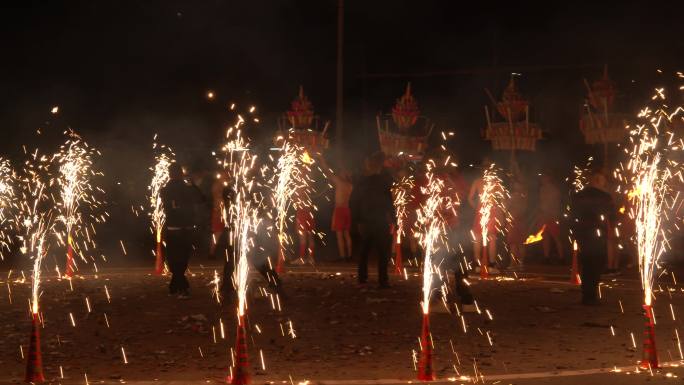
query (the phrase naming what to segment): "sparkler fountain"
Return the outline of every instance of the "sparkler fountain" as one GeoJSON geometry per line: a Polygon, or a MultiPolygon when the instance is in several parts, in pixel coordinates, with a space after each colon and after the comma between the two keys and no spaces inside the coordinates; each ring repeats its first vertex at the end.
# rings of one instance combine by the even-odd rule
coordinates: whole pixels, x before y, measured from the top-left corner
{"type": "Polygon", "coordinates": [[[431,160],[427,165],[426,184],[421,189],[426,199],[417,212],[417,219],[420,232],[420,243],[424,250],[422,298],[421,306],[423,315],[420,343],[420,351],[418,379],[422,381],[430,381],[435,379],[432,362],[432,353],[433,349],[429,321],[430,300],[433,288],[432,283],[435,270],[432,261],[432,257],[437,252],[439,242],[445,237],[445,223],[440,213],[445,207],[450,205],[449,200],[442,193],[444,186],[444,181],[436,177],[433,173],[434,164],[431,160]]]}
{"type": "Polygon", "coordinates": [[[285,141],[281,147],[281,155],[278,160],[275,179],[275,186],[272,199],[276,212],[276,227],[278,234],[278,241],[279,245],[278,258],[276,272],[280,274],[284,271],[285,255],[284,250],[289,241],[289,238],[286,233],[287,227],[287,217],[289,209],[292,204],[292,198],[296,191],[296,185],[301,178],[298,164],[301,160],[299,155],[298,146],[287,141],[285,141]]]}
{"type": "Polygon", "coordinates": [[[639,365],[645,369],[654,369],[659,367],[655,341],[655,323],[652,306],[654,277],[661,257],[667,245],[665,223],[668,219],[667,212],[678,198],[671,187],[672,179],[678,175],[681,179],[681,171],[675,171],[680,165],[668,158],[668,152],[675,149],[681,150],[681,138],[675,143],[671,128],[673,124],[681,123],[683,108],[678,106],[674,111],[666,104],[665,89],[657,89],[652,100],[661,104],[654,108],[647,107],[640,111],[636,127],[630,127],[631,152],[628,152],[629,160],[624,168],[628,173],[627,181],[630,185],[628,196],[631,201],[630,217],[636,222],[636,243],[638,255],[640,275],[644,295],[643,307],[645,318],[645,326],[643,346],[643,358],[639,365]]]}
{"type": "Polygon", "coordinates": [[[232,187],[235,194],[235,199],[228,211],[224,211],[224,223],[229,224],[232,229],[231,236],[234,247],[232,256],[235,266],[233,277],[233,282],[238,297],[237,316],[238,321],[237,326],[235,352],[230,374],[226,381],[234,385],[249,384],[248,365],[247,334],[246,330],[247,294],[249,267],[247,256],[253,246],[253,237],[260,222],[258,215],[258,209],[262,201],[255,197],[251,191],[254,184],[254,179],[252,172],[256,159],[250,152],[249,144],[244,138],[240,129],[245,122],[239,115],[236,124],[227,131],[228,142],[223,148],[226,158],[223,163],[223,168],[229,168],[231,173],[234,177],[232,187]]]}
{"type": "Polygon", "coordinates": [[[22,244],[21,251],[33,258],[33,263],[30,306],[32,323],[32,327],[28,353],[25,382],[38,383],[45,381],[42,365],[42,356],[40,346],[40,325],[41,319],[39,309],[41,274],[42,263],[47,251],[46,238],[53,226],[52,206],[47,206],[48,195],[46,191],[47,184],[43,179],[47,172],[48,158],[44,156],[39,156],[37,151],[31,155],[31,160],[27,162],[19,181],[21,188],[21,197],[16,220],[23,234],[18,237],[22,244]]]}
{"type": "Polygon", "coordinates": [[[15,190],[13,186],[15,181],[15,177],[11,168],[9,160],[0,158],[0,260],[4,260],[3,252],[9,249],[10,234],[7,231],[12,224],[12,210],[16,209],[16,199],[15,190]]]}
{"type": "Polygon", "coordinates": [[[61,194],[60,221],[64,223],[66,230],[66,236],[67,256],[65,272],[67,277],[72,277],[75,271],[74,250],[74,235],[75,229],[82,221],[82,216],[79,209],[81,204],[88,199],[88,195],[92,190],[89,178],[92,173],[92,160],[91,155],[94,151],[74,133],[70,132],[70,138],[62,147],[57,155],[59,164],[59,176],[58,180],[61,194]]]}
{"type": "MultiPolygon", "coordinates": [[[[173,161],[173,152],[167,147],[162,145],[158,147],[162,150],[155,158],[155,164],[151,171],[153,171],[153,177],[151,183],[148,187],[150,194],[151,215],[152,230],[155,235],[156,245],[156,250],[155,254],[156,258],[154,274],[161,275],[164,269],[164,262],[162,242],[162,233],[166,218],[162,200],[160,195],[161,191],[169,180],[169,167],[173,161]]],[[[157,142],[155,142],[152,148],[158,148],[157,142]]]]}
{"type": "Polygon", "coordinates": [[[397,227],[395,233],[395,273],[399,275],[403,274],[402,237],[405,231],[405,222],[408,216],[407,207],[412,198],[410,193],[414,185],[413,175],[408,175],[395,182],[392,189],[392,193],[396,216],[396,223],[397,227]]]}
{"type": "Polygon", "coordinates": [[[489,242],[496,242],[496,239],[490,239],[491,231],[500,231],[502,225],[496,222],[503,218],[506,211],[503,203],[508,194],[498,174],[498,170],[493,163],[485,169],[482,179],[482,190],[479,197],[479,204],[478,213],[479,218],[478,223],[480,230],[482,243],[480,261],[480,276],[483,280],[489,277],[489,271],[488,267],[490,257],[489,252],[491,247],[489,242]]]}

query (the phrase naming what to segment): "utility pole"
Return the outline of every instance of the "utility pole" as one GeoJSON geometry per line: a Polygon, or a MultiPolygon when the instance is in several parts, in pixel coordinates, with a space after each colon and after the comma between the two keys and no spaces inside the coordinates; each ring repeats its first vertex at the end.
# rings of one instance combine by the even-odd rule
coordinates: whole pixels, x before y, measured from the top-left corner
{"type": "Polygon", "coordinates": [[[338,0],[337,38],[337,63],[336,86],[336,134],[337,144],[341,143],[343,135],[343,110],[344,106],[343,99],[343,88],[344,84],[343,79],[343,53],[344,31],[344,0],[338,0]]]}

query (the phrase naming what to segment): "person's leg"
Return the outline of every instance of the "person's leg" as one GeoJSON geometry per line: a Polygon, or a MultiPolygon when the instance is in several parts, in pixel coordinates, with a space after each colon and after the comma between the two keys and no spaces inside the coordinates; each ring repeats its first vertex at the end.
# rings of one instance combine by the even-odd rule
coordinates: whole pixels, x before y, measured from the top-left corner
{"type": "Polygon", "coordinates": [[[315,262],[314,255],[315,246],[314,237],[313,231],[308,231],[307,234],[307,240],[308,248],[307,246],[308,256],[308,261],[312,264],[315,262]]]}
{"type": "Polygon", "coordinates": [[[473,244],[473,260],[476,266],[480,265],[481,263],[482,258],[481,251],[482,253],[481,243],[480,241],[476,239],[473,244]]]}
{"type": "Polygon", "coordinates": [[[462,264],[460,264],[454,269],[455,287],[455,294],[459,297],[461,305],[469,305],[474,304],[474,299],[470,290],[468,286],[464,281],[467,277],[467,272],[462,264]]]}
{"type": "Polygon", "coordinates": [[[490,238],[488,242],[488,253],[489,263],[490,265],[494,265],[496,264],[497,256],[497,236],[494,234],[488,237],[490,238]]]}
{"type": "Polygon", "coordinates": [[[348,229],[343,232],[344,240],[346,247],[346,257],[347,259],[351,259],[352,255],[352,241],[350,233],[348,229]]]}
{"type": "Polygon", "coordinates": [[[178,293],[179,289],[178,284],[178,262],[177,264],[179,250],[178,249],[177,234],[173,231],[167,231],[165,240],[166,246],[165,250],[166,252],[165,256],[168,267],[171,274],[171,278],[169,284],[169,293],[173,295],[178,293]]]}
{"type": "Polygon", "coordinates": [[[370,235],[365,232],[360,233],[361,237],[361,241],[359,258],[358,267],[358,279],[359,283],[366,283],[368,279],[368,257],[370,250],[371,246],[370,241],[371,243],[370,235]]]}
{"type": "Polygon", "coordinates": [[[555,245],[559,261],[564,261],[564,249],[562,243],[560,239],[560,234],[556,233],[552,235],[555,245]]]}
{"type": "Polygon", "coordinates": [[[178,246],[182,248],[182,252],[179,256],[178,265],[179,278],[178,282],[180,294],[187,294],[189,290],[189,283],[185,274],[192,254],[193,253],[194,235],[192,231],[182,231],[180,240],[183,244],[178,246]]]}
{"type": "Polygon", "coordinates": [[[390,256],[392,244],[392,237],[388,233],[388,229],[377,229],[376,244],[378,263],[378,282],[380,287],[389,287],[388,268],[389,256],[390,256]]]}
{"type": "Polygon", "coordinates": [[[298,231],[299,252],[299,258],[303,260],[304,260],[305,256],[306,256],[307,242],[307,236],[305,231],[301,230],[298,231]]]}
{"type": "Polygon", "coordinates": [[[543,234],[542,240],[543,252],[543,256],[544,260],[548,261],[550,259],[551,241],[551,236],[547,234],[543,234]]]}
{"type": "Polygon", "coordinates": [[[267,262],[255,267],[258,271],[264,278],[268,282],[268,286],[274,290],[275,292],[280,293],[282,288],[281,287],[281,282],[279,276],[276,271],[272,268],[268,262],[267,262]]]}
{"type": "Polygon", "coordinates": [[[342,231],[336,231],[337,244],[338,248],[338,254],[340,258],[345,258],[347,257],[345,244],[344,235],[342,231]]]}

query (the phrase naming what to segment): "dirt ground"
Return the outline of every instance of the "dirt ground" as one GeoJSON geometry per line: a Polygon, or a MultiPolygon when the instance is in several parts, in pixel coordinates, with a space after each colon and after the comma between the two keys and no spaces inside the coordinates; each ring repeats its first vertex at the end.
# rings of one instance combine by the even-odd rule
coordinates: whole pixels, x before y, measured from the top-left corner
{"type": "MultiPolygon", "coordinates": [[[[225,381],[231,363],[230,350],[234,344],[236,323],[234,303],[218,303],[212,294],[215,265],[191,265],[192,298],[183,300],[167,295],[167,277],[151,276],[148,268],[104,268],[98,275],[88,274],[69,281],[46,275],[40,304],[45,327],[40,330],[45,374],[54,383],[78,383],[162,381],[219,383],[225,381]]],[[[462,316],[434,312],[430,318],[435,350],[434,367],[438,378],[466,383],[476,375],[490,376],[633,366],[640,359],[643,328],[640,285],[635,275],[608,280],[602,288],[603,305],[594,307],[579,306],[579,289],[566,283],[565,267],[547,271],[531,269],[525,278],[481,281],[473,277],[471,283],[481,312],[462,316]]],[[[253,275],[249,303],[250,372],[253,382],[394,379],[405,381],[415,379],[413,355],[417,351],[422,317],[419,306],[421,280],[416,270],[406,278],[394,276],[391,289],[375,289],[373,276],[367,288],[356,285],[353,265],[330,264],[321,266],[292,269],[282,277],[285,293],[280,310],[273,309],[270,297],[263,296],[261,276],[253,275]]],[[[0,383],[22,383],[30,328],[28,308],[29,285],[17,271],[3,274],[0,283],[0,383]]],[[[679,360],[681,353],[674,330],[684,331],[677,310],[684,307],[683,290],[668,277],[662,277],[655,309],[657,320],[657,344],[661,361],[679,360]]],[[[493,383],[523,383],[521,379],[504,378],[493,383]]],[[[664,371],[644,381],[665,381],[664,371]]],[[[602,375],[615,380],[621,374],[602,375]]],[[[574,383],[566,378],[555,383],[574,383]]],[[[539,379],[528,383],[546,383],[539,379]]]]}

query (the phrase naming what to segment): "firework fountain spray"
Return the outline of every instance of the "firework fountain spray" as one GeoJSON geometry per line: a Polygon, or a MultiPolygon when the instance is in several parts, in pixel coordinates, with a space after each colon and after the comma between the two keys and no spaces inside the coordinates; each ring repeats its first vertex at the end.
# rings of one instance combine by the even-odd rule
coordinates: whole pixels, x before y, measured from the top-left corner
{"type": "Polygon", "coordinates": [[[409,175],[401,178],[399,181],[394,182],[392,189],[392,193],[396,216],[396,225],[397,225],[395,237],[395,273],[399,275],[403,274],[403,264],[402,248],[401,246],[404,233],[405,222],[408,216],[407,207],[412,198],[411,194],[414,184],[413,176],[409,175]]]}
{"type": "Polygon", "coordinates": [[[438,250],[439,244],[443,243],[445,234],[445,223],[440,213],[443,212],[444,208],[450,206],[450,200],[442,194],[444,189],[444,181],[436,177],[433,173],[434,164],[431,160],[427,165],[425,186],[421,188],[421,193],[427,198],[417,212],[417,221],[420,236],[419,240],[424,252],[422,298],[421,307],[423,316],[420,343],[420,351],[418,379],[424,381],[434,380],[434,374],[432,362],[432,353],[433,349],[429,323],[430,300],[433,288],[432,283],[435,270],[432,261],[432,257],[438,250]]]}
{"type": "Polygon", "coordinates": [[[9,160],[0,158],[0,260],[4,260],[4,252],[9,250],[10,235],[9,231],[13,223],[13,211],[17,208],[16,203],[17,205],[14,186],[15,182],[15,177],[11,168],[9,160]]]}
{"type": "Polygon", "coordinates": [[[41,270],[43,260],[47,252],[46,238],[53,226],[52,203],[48,201],[48,195],[46,191],[48,183],[44,180],[48,171],[48,158],[44,156],[39,156],[36,150],[27,163],[19,180],[21,191],[20,201],[16,221],[21,231],[20,239],[22,253],[29,255],[33,260],[30,308],[32,319],[32,328],[28,355],[27,357],[26,382],[39,383],[45,380],[42,368],[42,359],[39,334],[40,326],[39,300],[40,296],[41,270]]]}
{"type": "MultiPolygon", "coordinates": [[[[501,223],[496,222],[507,213],[503,204],[509,195],[498,174],[498,170],[494,164],[492,164],[485,169],[482,179],[482,190],[479,197],[479,207],[478,212],[482,243],[481,249],[480,270],[480,275],[483,280],[489,277],[489,259],[494,256],[489,255],[488,244],[490,240],[492,230],[498,231],[502,231],[501,223]]],[[[509,215],[505,215],[507,219],[509,215]]],[[[490,241],[495,242],[495,240],[490,241]]]]}
{"type": "MultiPolygon", "coordinates": [[[[587,176],[589,173],[593,159],[594,158],[589,157],[584,167],[582,167],[575,165],[573,168],[573,175],[571,183],[573,193],[577,193],[583,190],[588,184],[588,180],[587,176]]],[[[569,235],[569,240],[572,247],[572,257],[571,268],[570,283],[574,285],[581,285],[581,280],[579,270],[578,255],[579,249],[578,244],[573,234],[571,229],[569,235]]],[[[569,205],[567,209],[569,210],[569,205]]]]}
{"type": "Polygon", "coordinates": [[[279,252],[276,268],[276,273],[283,273],[285,258],[284,250],[291,241],[287,234],[288,216],[289,209],[293,206],[297,208],[312,207],[310,196],[311,187],[310,172],[310,167],[312,160],[304,148],[286,140],[280,148],[281,154],[276,166],[275,173],[271,181],[273,188],[272,203],[276,212],[276,229],[278,234],[279,252]]]}
{"type": "Polygon", "coordinates": [[[94,174],[92,168],[92,154],[97,153],[78,137],[75,133],[71,132],[69,140],[61,147],[60,152],[56,155],[59,165],[59,172],[58,183],[60,187],[61,199],[59,220],[64,224],[66,231],[66,238],[67,256],[65,272],[67,277],[72,277],[75,271],[74,250],[74,237],[82,221],[81,204],[89,202],[92,189],[89,178],[94,174]]]}
{"type": "Polygon", "coordinates": [[[226,158],[223,162],[223,167],[229,169],[233,179],[231,188],[234,190],[235,198],[227,211],[224,210],[224,223],[230,224],[233,249],[233,262],[235,267],[233,275],[233,283],[238,297],[237,316],[238,323],[236,336],[235,355],[229,376],[226,381],[234,385],[241,385],[249,383],[246,323],[247,305],[247,294],[249,270],[248,255],[253,246],[253,238],[260,221],[258,214],[261,200],[253,194],[252,189],[255,183],[253,173],[256,157],[250,153],[249,144],[242,135],[241,129],[245,120],[238,114],[238,120],[227,132],[227,143],[223,148],[226,158]]]}
{"type": "Polygon", "coordinates": [[[162,234],[166,216],[160,193],[169,180],[169,167],[173,161],[174,155],[170,148],[163,145],[158,146],[156,142],[153,145],[153,149],[160,148],[160,152],[155,158],[155,166],[150,170],[154,173],[150,185],[147,187],[150,192],[151,221],[152,231],[154,233],[156,242],[156,257],[154,274],[161,275],[164,269],[164,259],[162,249],[162,234]]]}
{"type": "Polygon", "coordinates": [[[671,183],[676,175],[681,176],[678,164],[667,158],[668,152],[682,147],[681,140],[674,142],[673,134],[669,129],[674,119],[681,120],[681,116],[684,111],[681,106],[672,112],[671,107],[666,105],[664,89],[657,89],[652,100],[661,104],[655,108],[647,107],[640,111],[636,127],[630,129],[630,139],[629,160],[624,168],[628,175],[625,179],[629,185],[628,197],[631,201],[630,217],[636,222],[636,241],[639,263],[640,274],[644,297],[643,306],[646,321],[644,335],[642,368],[651,369],[659,367],[655,342],[655,323],[652,310],[654,276],[661,256],[665,250],[667,245],[665,226],[668,217],[667,213],[678,198],[671,187],[671,183]]]}

